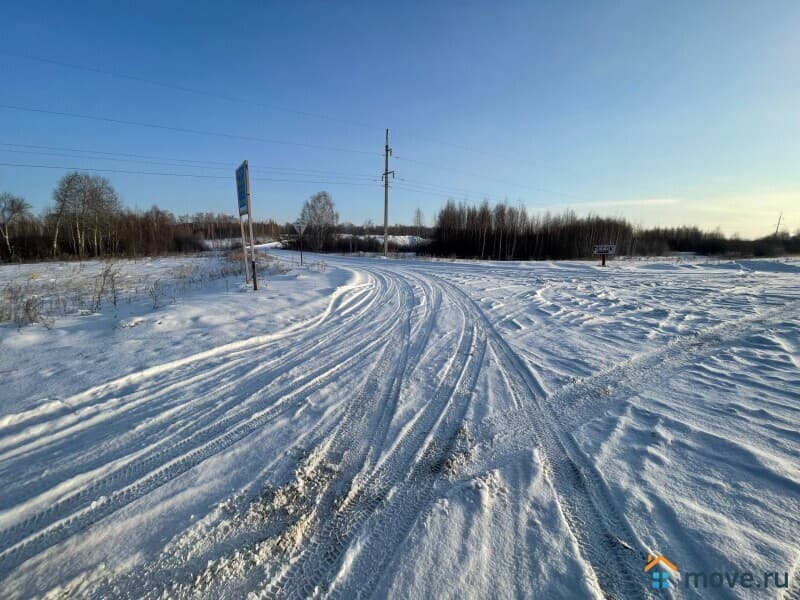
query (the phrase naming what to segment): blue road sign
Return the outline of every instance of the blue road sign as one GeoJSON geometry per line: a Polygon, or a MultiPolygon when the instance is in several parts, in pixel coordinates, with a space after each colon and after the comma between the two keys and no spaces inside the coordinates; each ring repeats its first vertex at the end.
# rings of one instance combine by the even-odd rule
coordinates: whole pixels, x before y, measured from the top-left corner
{"type": "Polygon", "coordinates": [[[236,171],[236,179],[239,213],[240,215],[249,214],[249,187],[247,161],[245,161],[236,171]]]}

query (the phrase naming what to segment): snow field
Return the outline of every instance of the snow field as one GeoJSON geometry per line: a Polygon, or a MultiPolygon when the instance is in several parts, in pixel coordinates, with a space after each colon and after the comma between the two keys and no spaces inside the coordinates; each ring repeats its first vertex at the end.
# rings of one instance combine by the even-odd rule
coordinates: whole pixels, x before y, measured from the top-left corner
{"type": "MultiPolygon", "coordinates": [[[[647,553],[665,554],[684,571],[739,569],[790,571],[797,587],[800,463],[800,264],[795,261],[615,261],[605,270],[592,263],[491,263],[325,257],[326,270],[299,270],[290,264],[295,253],[269,249],[286,266],[257,293],[246,292],[235,277],[221,277],[185,291],[174,303],[154,309],[143,300],[120,310],[57,318],[50,330],[40,325],[0,327],[0,370],[6,379],[0,416],[0,594],[10,598],[37,596],[122,597],[355,597],[650,597],[642,562],[647,553]]],[[[703,598],[703,593],[678,585],[672,595],[703,598]]],[[[714,591],[744,598],[747,589],[714,591]]]]}

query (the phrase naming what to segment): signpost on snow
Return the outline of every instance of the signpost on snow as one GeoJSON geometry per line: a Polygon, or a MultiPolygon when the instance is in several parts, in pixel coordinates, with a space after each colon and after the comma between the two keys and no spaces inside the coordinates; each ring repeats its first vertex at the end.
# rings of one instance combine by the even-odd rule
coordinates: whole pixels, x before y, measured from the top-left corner
{"type": "Polygon", "coordinates": [[[612,244],[604,244],[600,245],[593,245],[593,254],[602,256],[602,261],[601,266],[606,266],[606,256],[615,254],[616,250],[616,245],[612,244]]]}
{"type": "Polygon", "coordinates": [[[236,178],[238,205],[244,255],[245,271],[246,284],[248,282],[247,257],[247,244],[244,225],[242,218],[242,214],[247,214],[249,227],[250,241],[250,256],[252,269],[253,285],[254,292],[258,289],[256,270],[255,251],[255,242],[253,234],[251,201],[250,196],[249,171],[248,162],[246,159],[240,167],[236,169],[236,178]]]}
{"type": "Polygon", "coordinates": [[[292,224],[294,228],[298,233],[299,237],[300,255],[300,265],[303,265],[302,240],[303,234],[307,224],[305,221],[299,220],[292,224]]]}

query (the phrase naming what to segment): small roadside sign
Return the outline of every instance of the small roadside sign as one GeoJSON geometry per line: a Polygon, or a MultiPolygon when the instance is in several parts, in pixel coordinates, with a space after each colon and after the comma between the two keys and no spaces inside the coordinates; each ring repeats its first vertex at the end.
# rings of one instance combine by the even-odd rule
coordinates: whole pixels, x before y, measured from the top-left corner
{"type": "Polygon", "coordinates": [[[603,245],[593,245],[593,255],[602,255],[615,254],[616,250],[616,245],[610,244],[603,245]]]}
{"type": "Polygon", "coordinates": [[[302,267],[303,261],[303,247],[302,242],[303,234],[307,226],[307,221],[299,220],[293,223],[294,229],[298,232],[299,236],[300,248],[300,263],[302,267]]]}
{"type": "Polygon", "coordinates": [[[606,264],[606,256],[615,254],[616,250],[616,245],[612,244],[602,244],[598,245],[593,245],[593,255],[600,255],[602,261],[600,265],[604,267],[606,264]]]}

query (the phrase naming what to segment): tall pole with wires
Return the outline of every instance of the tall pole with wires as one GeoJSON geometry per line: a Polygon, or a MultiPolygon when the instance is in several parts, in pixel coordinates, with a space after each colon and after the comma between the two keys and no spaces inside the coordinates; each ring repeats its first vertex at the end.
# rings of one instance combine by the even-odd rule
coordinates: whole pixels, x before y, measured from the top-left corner
{"type": "Polygon", "coordinates": [[[389,130],[387,127],[386,131],[385,154],[385,169],[382,178],[384,182],[385,193],[384,214],[384,230],[383,251],[384,257],[388,257],[388,209],[389,187],[389,182],[388,178],[390,174],[394,177],[394,171],[389,171],[389,157],[392,153],[392,150],[389,146],[389,130]]]}

